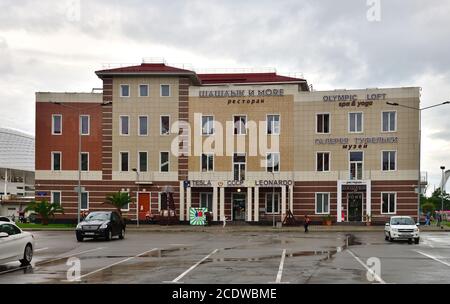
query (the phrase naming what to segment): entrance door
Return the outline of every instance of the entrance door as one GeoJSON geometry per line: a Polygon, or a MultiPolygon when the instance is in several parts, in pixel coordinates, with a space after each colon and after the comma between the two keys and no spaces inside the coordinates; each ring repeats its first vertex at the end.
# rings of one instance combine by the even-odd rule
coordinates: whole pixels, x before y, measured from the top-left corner
{"type": "Polygon", "coordinates": [[[356,221],[361,222],[362,220],[363,197],[362,193],[348,193],[347,199],[348,201],[348,209],[347,207],[348,213],[348,221],[356,221]]]}
{"type": "Polygon", "coordinates": [[[150,210],[150,193],[138,193],[139,215],[139,220],[144,220],[146,219],[146,215],[151,213],[150,210]]]}
{"type": "Polygon", "coordinates": [[[233,221],[245,221],[246,217],[245,209],[246,203],[246,194],[244,193],[236,193],[232,195],[233,219],[233,221]]]}

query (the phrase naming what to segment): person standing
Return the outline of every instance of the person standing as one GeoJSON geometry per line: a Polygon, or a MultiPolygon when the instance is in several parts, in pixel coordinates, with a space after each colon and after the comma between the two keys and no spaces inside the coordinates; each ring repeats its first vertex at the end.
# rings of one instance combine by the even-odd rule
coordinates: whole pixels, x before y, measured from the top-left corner
{"type": "Polygon", "coordinates": [[[304,230],[305,233],[309,232],[308,228],[310,221],[310,219],[308,215],[305,215],[304,218],[304,228],[305,232],[304,230]]]}
{"type": "Polygon", "coordinates": [[[440,226],[441,222],[441,215],[440,210],[437,210],[436,213],[436,218],[437,226],[440,226]]]}
{"type": "Polygon", "coordinates": [[[431,214],[429,210],[426,214],[426,220],[425,225],[428,226],[430,225],[430,222],[431,214]]]}

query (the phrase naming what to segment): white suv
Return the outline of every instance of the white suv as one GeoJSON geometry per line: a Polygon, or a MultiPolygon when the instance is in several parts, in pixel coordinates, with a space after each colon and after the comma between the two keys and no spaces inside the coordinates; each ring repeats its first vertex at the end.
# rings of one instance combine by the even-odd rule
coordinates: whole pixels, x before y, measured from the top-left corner
{"type": "Polygon", "coordinates": [[[385,224],[385,239],[391,242],[394,240],[407,240],[411,243],[414,238],[415,244],[418,244],[420,239],[418,226],[412,218],[408,216],[394,216],[390,218],[390,222],[385,224]]]}

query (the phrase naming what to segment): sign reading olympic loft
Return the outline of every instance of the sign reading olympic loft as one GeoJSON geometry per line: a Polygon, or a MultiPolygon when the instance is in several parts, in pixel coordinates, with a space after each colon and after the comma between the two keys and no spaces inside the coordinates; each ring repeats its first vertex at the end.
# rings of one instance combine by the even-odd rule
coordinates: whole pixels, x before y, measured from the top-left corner
{"type": "Polygon", "coordinates": [[[263,187],[273,187],[288,186],[293,185],[293,180],[278,180],[266,180],[244,181],[228,180],[222,181],[200,180],[192,180],[188,181],[188,186],[193,187],[216,187],[214,186],[221,187],[256,187],[254,186],[263,187]]]}
{"type": "Polygon", "coordinates": [[[323,102],[339,102],[339,107],[347,107],[351,106],[356,107],[367,107],[372,105],[373,101],[382,100],[386,100],[386,93],[378,93],[376,94],[366,94],[366,99],[358,100],[358,96],[355,94],[351,95],[347,94],[327,95],[323,96],[323,102]]]}

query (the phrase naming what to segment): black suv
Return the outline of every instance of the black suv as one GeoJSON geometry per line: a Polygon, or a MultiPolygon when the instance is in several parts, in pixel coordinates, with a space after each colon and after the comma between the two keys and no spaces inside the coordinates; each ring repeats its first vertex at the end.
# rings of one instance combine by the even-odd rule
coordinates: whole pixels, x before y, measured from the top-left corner
{"type": "Polygon", "coordinates": [[[82,242],[84,238],[105,238],[105,240],[110,240],[113,236],[117,236],[121,239],[123,239],[125,235],[125,228],[126,224],[118,212],[114,211],[102,211],[100,212],[92,212],[82,221],[77,225],[76,230],[76,235],[77,241],[82,242]]]}

